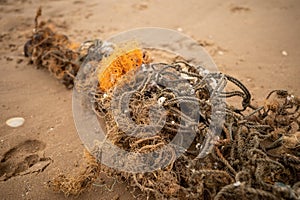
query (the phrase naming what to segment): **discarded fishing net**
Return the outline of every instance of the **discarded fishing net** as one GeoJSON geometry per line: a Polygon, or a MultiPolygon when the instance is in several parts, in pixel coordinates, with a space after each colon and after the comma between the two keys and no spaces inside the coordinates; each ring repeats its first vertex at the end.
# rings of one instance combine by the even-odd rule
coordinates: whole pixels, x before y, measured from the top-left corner
{"type": "MultiPolygon", "coordinates": [[[[87,167],[77,176],[60,175],[48,183],[56,191],[61,191],[68,195],[78,195],[91,186],[101,171],[132,186],[138,188],[150,198],[163,199],[300,199],[300,161],[299,98],[283,90],[274,90],[266,98],[264,105],[255,108],[251,103],[251,95],[247,88],[237,79],[228,75],[207,70],[208,64],[199,53],[190,60],[183,52],[166,60],[167,54],[159,52],[161,59],[152,60],[147,57],[155,54],[155,50],[130,45],[125,48],[119,48],[111,43],[98,41],[83,43],[80,47],[69,40],[67,36],[58,34],[50,27],[42,23],[38,24],[38,19],[42,12],[39,8],[35,20],[35,29],[32,37],[24,46],[24,55],[30,57],[31,62],[39,67],[46,68],[69,88],[73,86],[75,77],[80,69],[82,71],[76,82],[74,109],[82,107],[89,112],[84,118],[80,118],[81,123],[76,123],[77,128],[84,131],[80,136],[83,141],[88,143],[87,147],[93,156],[87,155],[87,167]],[[224,99],[235,98],[235,105],[230,104],[224,99]],[[76,98],[80,92],[84,94],[81,99],[76,98]],[[228,86],[236,88],[233,92],[228,86]],[[95,125],[100,126],[95,131],[95,125]],[[104,136],[99,132],[105,132],[104,136]]],[[[184,50],[183,40],[177,39],[171,43],[184,50]]],[[[193,44],[189,44],[189,49],[195,50],[193,44]]],[[[74,117],[84,115],[78,111],[74,117]]],[[[167,35],[166,41],[173,35],[167,35]]]]}
{"type": "Polygon", "coordinates": [[[69,176],[67,175],[61,174],[56,177],[51,181],[48,182],[49,187],[50,187],[55,191],[61,191],[67,196],[72,195],[77,196],[91,187],[91,186],[99,176],[100,171],[99,169],[99,165],[89,152],[88,153],[85,149],[84,153],[85,161],[84,165],[80,165],[80,170],[78,174],[73,176],[69,176]]]}
{"type": "Polygon", "coordinates": [[[87,52],[84,51],[84,46],[79,47],[79,45],[69,40],[69,39],[66,35],[60,34],[55,32],[53,25],[43,21],[39,23],[38,20],[42,13],[42,9],[40,7],[37,11],[35,19],[35,27],[33,31],[33,35],[31,37],[24,46],[24,55],[30,58],[30,62],[39,68],[43,68],[47,69],[59,80],[68,88],[72,88],[74,84],[74,79],[85,56],[87,52]]]}
{"type": "MultiPolygon", "coordinates": [[[[143,59],[143,51],[151,55],[151,50],[138,48],[122,51],[105,61],[91,58],[97,58],[96,50],[83,66],[83,72],[76,85],[75,93],[84,93],[84,100],[74,103],[90,110],[90,114],[81,119],[81,123],[77,123],[77,128],[84,127],[83,141],[89,141],[92,146],[87,146],[100,165],[100,171],[120,180],[126,180],[130,186],[137,187],[149,197],[161,199],[299,199],[300,195],[300,134],[299,129],[300,99],[283,90],[274,90],[266,98],[264,106],[256,107],[251,104],[251,96],[248,90],[238,79],[222,73],[207,71],[204,67],[194,65],[176,57],[172,63],[156,62],[143,59]],[[92,121],[91,115],[96,116],[100,129],[95,131],[93,126],[86,126],[82,124],[92,121]],[[236,104],[232,105],[225,102],[226,98],[235,98],[236,104]],[[105,132],[105,137],[99,136],[101,131],[105,132]],[[229,86],[235,90],[225,90],[229,86]],[[106,69],[110,72],[104,76],[106,69]],[[108,156],[103,155],[108,152],[108,156]]],[[[109,47],[101,45],[97,50],[102,50],[109,47]]],[[[110,52],[115,51],[112,46],[110,52]]]]}

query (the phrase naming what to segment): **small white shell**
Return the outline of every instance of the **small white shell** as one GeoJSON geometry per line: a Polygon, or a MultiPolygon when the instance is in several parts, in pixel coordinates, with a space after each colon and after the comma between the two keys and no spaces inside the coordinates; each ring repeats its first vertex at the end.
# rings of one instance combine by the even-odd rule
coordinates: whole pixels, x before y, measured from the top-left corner
{"type": "Polygon", "coordinates": [[[178,32],[182,32],[184,30],[180,27],[178,27],[177,30],[178,32]]]}
{"type": "Polygon", "coordinates": [[[162,106],[166,99],[165,97],[160,97],[158,100],[158,105],[161,106],[162,106]]]}
{"type": "Polygon", "coordinates": [[[242,182],[238,181],[233,184],[236,188],[237,187],[241,185],[241,183],[242,182]]]}
{"type": "Polygon", "coordinates": [[[281,52],[283,56],[288,56],[288,55],[287,51],[282,50],[284,51],[281,52]]]}
{"type": "Polygon", "coordinates": [[[224,52],[222,51],[218,51],[219,56],[220,55],[224,55],[224,52]]]}
{"type": "Polygon", "coordinates": [[[25,119],[21,117],[13,117],[15,118],[11,118],[6,121],[6,124],[11,127],[14,127],[15,128],[23,125],[25,121],[25,119]]]}

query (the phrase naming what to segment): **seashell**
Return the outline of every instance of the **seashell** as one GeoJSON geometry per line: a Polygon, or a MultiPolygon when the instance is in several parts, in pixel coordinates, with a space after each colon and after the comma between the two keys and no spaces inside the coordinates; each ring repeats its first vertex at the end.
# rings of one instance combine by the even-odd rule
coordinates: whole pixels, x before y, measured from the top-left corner
{"type": "Polygon", "coordinates": [[[6,124],[11,127],[15,128],[23,125],[25,121],[25,119],[21,117],[13,117],[15,118],[11,118],[6,121],[6,124]]]}
{"type": "Polygon", "coordinates": [[[287,51],[282,50],[284,51],[281,52],[283,56],[288,56],[288,55],[287,51]]]}

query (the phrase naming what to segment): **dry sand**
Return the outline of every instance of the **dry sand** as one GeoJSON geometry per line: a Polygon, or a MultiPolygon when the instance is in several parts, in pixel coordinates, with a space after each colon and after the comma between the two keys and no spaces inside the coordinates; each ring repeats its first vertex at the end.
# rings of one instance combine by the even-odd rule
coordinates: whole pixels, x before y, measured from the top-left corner
{"type": "MultiPolygon", "coordinates": [[[[24,44],[30,35],[33,28],[33,21],[37,7],[41,5],[43,9],[43,20],[50,19],[58,24],[57,31],[64,33],[75,41],[98,38],[104,39],[116,33],[137,27],[152,26],[179,30],[206,44],[207,49],[222,72],[232,75],[241,80],[251,91],[255,103],[261,104],[266,94],[273,89],[286,89],[298,96],[300,95],[300,38],[300,0],[294,0],[251,1],[241,0],[232,0],[228,1],[216,0],[207,1],[193,0],[184,1],[174,0],[124,0],[120,1],[112,0],[67,1],[63,0],[36,1],[32,0],[0,0],[0,44],[0,159],[0,174],[18,172],[22,174],[13,177],[6,181],[0,180],[0,199],[66,199],[62,193],[55,193],[46,187],[46,182],[61,172],[72,172],[78,170],[79,166],[82,161],[83,147],[75,128],[71,109],[72,91],[68,90],[46,71],[42,70],[36,70],[34,66],[28,64],[22,53],[24,44]],[[16,128],[10,128],[4,123],[8,118],[18,116],[25,118],[25,122],[23,126],[16,128]],[[31,162],[39,164],[37,170],[45,165],[46,169],[42,172],[27,167],[25,160],[26,156],[31,162]],[[47,157],[52,160],[48,167],[47,157]]],[[[100,186],[95,186],[88,192],[78,197],[84,199],[109,199],[118,198],[122,200],[134,198],[123,183],[116,183],[112,191],[100,186]]],[[[113,184],[113,180],[103,176],[104,181],[109,184],[113,184]]]]}

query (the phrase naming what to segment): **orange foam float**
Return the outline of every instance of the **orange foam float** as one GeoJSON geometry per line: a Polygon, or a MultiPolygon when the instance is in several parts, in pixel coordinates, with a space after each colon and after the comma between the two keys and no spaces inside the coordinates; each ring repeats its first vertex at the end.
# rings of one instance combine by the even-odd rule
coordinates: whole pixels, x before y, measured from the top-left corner
{"type": "Polygon", "coordinates": [[[105,92],[107,91],[114,86],[117,81],[125,74],[132,70],[139,68],[143,63],[148,63],[148,60],[146,58],[146,52],[143,52],[142,48],[135,47],[138,45],[135,45],[137,44],[131,45],[126,44],[124,47],[120,47],[116,48],[113,54],[107,58],[102,61],[104,62],[100,62],[100,69],[97,78],[98,76],[99,85],[100,89],[105,92]]]}

